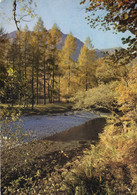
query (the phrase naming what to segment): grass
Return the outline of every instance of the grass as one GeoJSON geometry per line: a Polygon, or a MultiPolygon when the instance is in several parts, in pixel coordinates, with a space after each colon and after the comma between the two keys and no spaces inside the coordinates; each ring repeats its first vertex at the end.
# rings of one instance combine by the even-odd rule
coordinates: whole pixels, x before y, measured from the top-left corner
{"type": "MultiPolygon", "coordinates": [[[[15,105],[12,107],[21,109],[22,113],[22,114],[27,115],[33,115],[35,114],[40,115],[47,114],[51,113],[49,114],[63,113],[71,110],[72,109],[72,105],[74,104],[71,103],[49,103],[45,105],[40,104],[38,105],[34,105],[34,109],[32,111],[31,105],[27,105],[25,108],[23,105],[15,105]]],[[[11,105],[6,104],[0,104],[0,108],[2,109],[11,105]]]]}
{"type": "Polygon", "coordinates": [[[72,104],[68,103],[55,103],[53,104],[39,105],[35,105],[34,109],[32,111],[31,107],[30,107],[23,109],[22,110],[24,114],[30,114],[28,115],[33,114],[44,114],[53,113],[51,114],[57,113],[61,113],[66,112],[71,110],[72,106],[72,104]]]}

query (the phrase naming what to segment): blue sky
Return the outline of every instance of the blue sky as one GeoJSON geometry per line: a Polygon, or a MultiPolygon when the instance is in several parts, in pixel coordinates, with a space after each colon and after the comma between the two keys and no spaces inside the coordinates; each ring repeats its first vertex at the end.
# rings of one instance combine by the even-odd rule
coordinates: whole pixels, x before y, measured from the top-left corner
{"type": "MultiPolygon", "coordinates": [[[[90,28],[85,18],[86,15],[85,10],[85,5],[80,5],[80,0],[35,0],[36,4],[37,2],[37,7],[35,11],[38,17],[41,17],[44,22],[45,26],[47,29],[51,29],[54,23],[56,23],[62,32],[66,34],[72,32],[73,35],[78,38],[82,41],[84,42],[87,37],[89,36],[94,46],[94,48],[102,49],[104,48],[119,47],[123,46],[121,40],[122,36],[126,36],[130,35],[127,33],[125,34],[121,33],[115,34],[111,31],[104,32],[99,30],[90,28]]],[[[6,32],[11,32],[17,29],[12,18],[12,0],[0,0],[0,14],[1,12],[0,21],[0,25],[3,26],[6,32]],[[8,19],[10,18],[11,20],[8,19]]],[[[26,23],[31,31],[32,30],[37,20],[37,17],[29,22],[21,22],[20,26],[23,28],[26,23]]]]}

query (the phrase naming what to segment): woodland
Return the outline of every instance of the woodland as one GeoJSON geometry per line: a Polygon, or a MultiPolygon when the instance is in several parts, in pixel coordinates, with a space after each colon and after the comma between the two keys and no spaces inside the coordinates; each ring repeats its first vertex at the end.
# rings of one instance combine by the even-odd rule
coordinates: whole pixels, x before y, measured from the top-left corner
{"type": "MultiPolygon", "coordinates": [[[[85,9],[88,14],[87,21],[92,28],[107,30],[114,29],[117,33],[129,31],[133,34],[127,38],[123,38],[123,43],[128,45],[127,49],[115,50],[115,53],[98,58],[88,36],[83,46],[77,60],[74,56],[77,47],[77,43],[75,38],[72,34],[68,34],[63,45],[61,43],[61,32],[55,23],[50,31],[46,29],[41,18],[38,19],[33,31],[29,31],[27,26],[22,30],[17,31],[16,35],[12,40],[8,38],[4,31],[1,27],[0,34],[0,91],[2,131],[1,133],[2,149],[2,190],[3,194],[59,194],[90,195],[95,194],[100,195],[109,194],[107,195],[126,194],[133,195],[137,194],[137,9],[137,5],[136,0],[97,0],[93,1],[89,1],[90,5],[85,9]],[[50,104],[55,105],[63,102],[64,106],[70,104],[74,110],[96,110],[109,113],[106,118],[106,124],[102,133],[99,134],[99,140],[95,143],[76,146],[73,149],[73,143],[67,145],[57,142],[50,142],[46,140],[41,140],[17,147],[13,147],[19,140],[20,130],[18,133],[11,130],[9,126],[11,120],[15,121],[19,119],[23,109],[27,109],[34,110],[36,106],[41,105],[45,106],[50,104]],[[101,17],[94,14],[98,10],[106,10],[106,15],[101,17]],[[60,147],[60,151],[55,151],[56,144],[60,147]]],[[[86,0],[80,3],[85,4],[86,0]]],[[[17,131],[21,129],[18,126],[17,131]]]]}
{"type": "Polygon", "coordinates": [[[81,89],[86,91],[90,88],[97,85],[97,81],[95,77],[95,63],[96,59],[95,52],[92,48],[91,42],[88,37],[84,45],[81,50],[78,60],[74,59],[75,52],[77,45],[76,40],[71,33],[67,36],[64,45],[62,45],[61,38],[61,33],[57,26],[53,24],[53,28],[49,31],[47,31],[43,24],[43,22],[40,17],[37,23],[34,28],[34,32],[30,32],[26,25],[24,31],[18,31],[14,39],[8,40],[1,30],[1,39],[3,39],[3,54],[1,54],[6,65],[2,67],[3,69],[1,80],[1,88],[4,90],[1,93],[1,103],[7,103],[25,105],[31,104],[33,110],[34,104],[39,104],[39,100],[43,98],[43,104],[46,104],[46,102],[53,103],[56,101],[60,102],[60,98],[64,98],[66,100],[74,95],[78,91],[81,89]]]}

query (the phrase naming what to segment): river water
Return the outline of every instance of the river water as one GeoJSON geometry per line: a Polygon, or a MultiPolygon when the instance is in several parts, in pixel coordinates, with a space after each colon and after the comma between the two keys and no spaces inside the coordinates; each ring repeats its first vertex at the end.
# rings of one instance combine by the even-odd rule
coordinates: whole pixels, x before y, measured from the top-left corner
{"type": "Polygon", "coordinates": [[[73,127],[78,126],[92,119],[101,117],[99,115],[88,112],[84,112],[80,111],[81,112],[69,112],[64,114],[48,115],[38,115],[24,116],[22,117],[23,125],[23,132],[30,131],[32,131],[31,139],[38,139],[42,138],[46,136],[52,135],[56,133],[61,132],[65,130],[67,130],[73,127]]]}

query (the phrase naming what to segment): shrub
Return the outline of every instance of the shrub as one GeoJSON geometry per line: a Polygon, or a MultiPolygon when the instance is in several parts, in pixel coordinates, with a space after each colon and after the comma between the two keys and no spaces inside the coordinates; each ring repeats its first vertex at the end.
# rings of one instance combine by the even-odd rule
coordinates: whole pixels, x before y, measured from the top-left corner
{"type": "Polygon", "coordinates": [[[71,98],[71,101],[75,102],[75,108],[89,108],[93,107],[98,108],[102,108],[110,110],[113,110],[117,108],[116,100],[115,98],[116,94],[115,89],[118,84],[119,83],[115,81],[108,84],[101,84],[100,86],[90,89],[86,92],[80,92],[76,94],[74,98],[71,98]]]}
{"type": "Polygon", "coordinates": [[[76,195],[78,190],[82,195],[91,194],[136,194],[137,190],[137,135],[137,131],[132,131],[125,133],[117,134],[112,136],[110,132],[110,136],[105,130],[104,133],[100,135],[100,141],[97,146],[91,145],[91,149],[87,149],[84,153],[84,157],[80,160],[75,161],[73,167],[70,172],[66,174],[65,179],[66,186],[71,192],[71,190],[75,191],[75,195],[76,195]]]}

